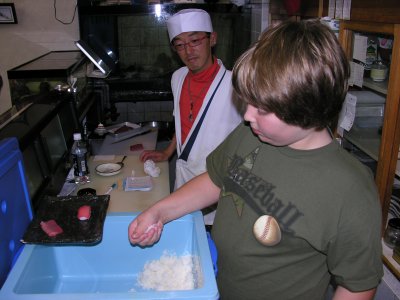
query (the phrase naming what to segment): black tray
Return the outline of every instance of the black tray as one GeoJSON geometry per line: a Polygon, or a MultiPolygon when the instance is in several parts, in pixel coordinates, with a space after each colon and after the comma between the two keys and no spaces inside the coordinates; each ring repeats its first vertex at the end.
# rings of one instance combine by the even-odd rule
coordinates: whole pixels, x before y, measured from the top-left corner
{"type": "Polygon", "coordinates": [[[95,244],[101,241],[103,233],[103,227],[110,198],[110,195],[100,195],[96,196],[88,195],[83,196],[52,197],[48,196],[42,199],[43,201],[33,219],[27,229],[21,241],[22,243],[39,244],[95,244]],[[54,219],[64,232],[53,237],[48,236],[42,229],[40,225],[40,221],[46,221],[54,219]],[[91,205],[91,215],[90,220],[82,221],[77,218],[78,209],[84,205],[91,205]]]}

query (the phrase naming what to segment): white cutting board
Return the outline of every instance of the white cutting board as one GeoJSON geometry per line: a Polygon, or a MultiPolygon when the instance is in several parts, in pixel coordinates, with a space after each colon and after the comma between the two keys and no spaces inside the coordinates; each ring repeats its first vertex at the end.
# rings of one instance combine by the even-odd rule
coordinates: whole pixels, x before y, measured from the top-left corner
{"type": "Polygon", "coordinates": [[[111,136],[107,135],[104,140],[100,141],[93,141],[92,147],[93,149],[93,155],[139,155],[142,150],[138,151],[131,151],[130,148],[132,145],[139,144],[143,145],[144,150],[155,150],[157,141],[158,130],[154,129],[148,133],[141,135],[133,137],[129,139],[112,144],[115,140],[115,138],[111,136]]]}

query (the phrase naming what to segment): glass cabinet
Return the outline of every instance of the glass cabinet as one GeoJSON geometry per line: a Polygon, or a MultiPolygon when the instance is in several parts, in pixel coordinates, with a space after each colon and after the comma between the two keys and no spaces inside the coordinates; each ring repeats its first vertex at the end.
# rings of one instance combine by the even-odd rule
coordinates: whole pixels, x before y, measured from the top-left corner
{"type": "MultiPolygon", "coordinates": [[[[400,24],[366,22],[346,21],[341,21],[340,26],[339,39],[352,65],[352,77],[354,81],[348,93],[356,95],[357,101],[354,123],[349,131],[344,131],[342,143],[350,145],[366,160],[371,163],[379,193],[382,209],[382,232],[386,228],[394,180],[400,176],[400,170],[398,162],[400,135],[400,52],[400,24]],[[364,56],[364,61],[359,59],[359,55],[364,56]]],[[[384,261],[395,274],[400,278],[399,265],[392,258],[392,251],[384,247],[384,261]]]]}

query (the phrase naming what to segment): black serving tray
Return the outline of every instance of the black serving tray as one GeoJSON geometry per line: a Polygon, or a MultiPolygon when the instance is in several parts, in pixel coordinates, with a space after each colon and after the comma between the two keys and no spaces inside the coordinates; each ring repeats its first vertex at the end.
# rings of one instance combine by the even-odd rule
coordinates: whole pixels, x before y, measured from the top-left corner
{"type": "Polygon", "coordinates": [[[56,197],[48,196],[42,199],[43,200],[33,219],[29,225],[21,241],[22,243],[37,244],[55,244],[64,245],[68,244],[81,245],[95,244],[101,241],[103,233],[103,228],[110,197],[109,195],[85,195],[83,196],[76,196],[56,197]],[[53,237],[48,236],[42,229],[40,225],[40,221],[47,221],[52,219],[55,220],[59,226],[63,229],[63,233],[53,237]],[[87,205],[91,206],[91,216],[89,220],[82,221],[77,218],[78,209],[83,205],[87,205]]]}

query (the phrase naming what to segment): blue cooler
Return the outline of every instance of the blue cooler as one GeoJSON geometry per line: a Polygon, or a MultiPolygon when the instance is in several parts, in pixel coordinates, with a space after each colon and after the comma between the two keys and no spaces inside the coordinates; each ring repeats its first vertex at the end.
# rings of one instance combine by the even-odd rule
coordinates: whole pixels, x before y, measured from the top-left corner
{"type": "Polygon", "coordinates": [[[0,141],[0,203],[1,207],[0,218],[0,288],[3,286],[8,274],[23,248],[23,245],[20,240],[24,233],[32,218],[32,213],[30,200],[25,175],[23,164],[22,155],[19,149],[17,138],[8,138],[0,141]]]}

